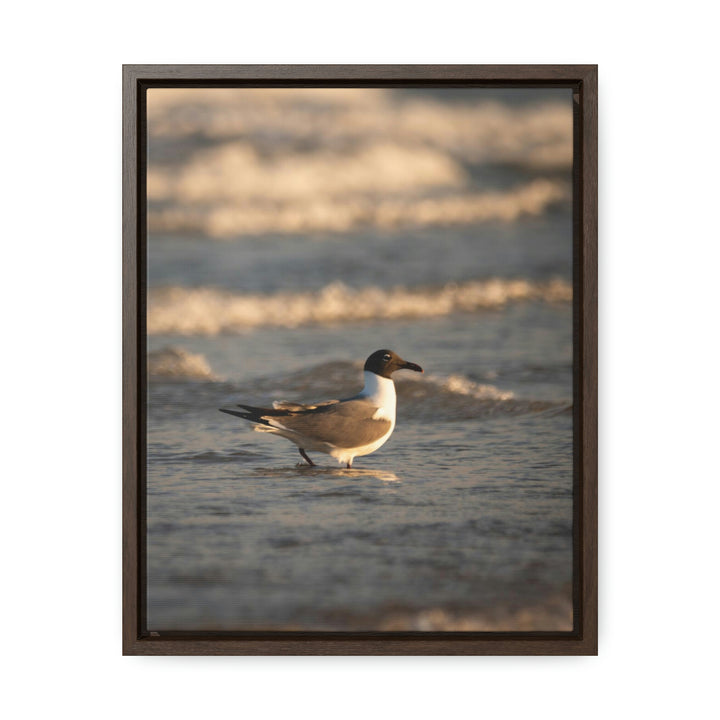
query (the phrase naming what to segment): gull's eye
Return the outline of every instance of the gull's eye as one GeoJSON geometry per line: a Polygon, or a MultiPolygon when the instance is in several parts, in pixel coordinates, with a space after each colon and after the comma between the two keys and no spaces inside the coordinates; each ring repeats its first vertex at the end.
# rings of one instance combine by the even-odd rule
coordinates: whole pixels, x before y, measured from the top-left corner
{"type": "Polygon", "coordinates": [[[390,361],[391,357],[389,354],[385,354],[383,357],[383,361],[387,363],[388,362],[390,361]]]}

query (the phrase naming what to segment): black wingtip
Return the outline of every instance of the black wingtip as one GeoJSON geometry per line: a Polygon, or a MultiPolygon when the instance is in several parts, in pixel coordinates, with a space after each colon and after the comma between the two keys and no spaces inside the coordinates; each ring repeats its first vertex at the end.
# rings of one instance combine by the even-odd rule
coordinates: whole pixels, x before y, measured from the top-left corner
{"type": "Polygon", "coordinates": [[[244,419],[248,419],[248,417],[247,413],[242,413],[237,411],[220,408],[219,411],[224,413],[243,418],[244,419]]]}
{"type": "Polygon", "coordinates": [[[219,408],[219,411],[230,415],[238,417],[251,422],[266,425],[270,424],[267,419],[263,417],[261,413],[257,412],[242,412],[223,408],[219,408]]]}

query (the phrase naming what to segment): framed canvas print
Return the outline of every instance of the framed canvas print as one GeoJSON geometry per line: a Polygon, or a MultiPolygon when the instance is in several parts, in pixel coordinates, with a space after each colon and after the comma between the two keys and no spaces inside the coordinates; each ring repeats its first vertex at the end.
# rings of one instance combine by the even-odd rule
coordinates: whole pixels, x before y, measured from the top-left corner
{"type": "Polygon", "coordinates": [[[589,66],[140,66],[124,66],[123,127],[124,368],[123,651],[127,654],[594,654],[597,650],[597,67],[589,66]]]}

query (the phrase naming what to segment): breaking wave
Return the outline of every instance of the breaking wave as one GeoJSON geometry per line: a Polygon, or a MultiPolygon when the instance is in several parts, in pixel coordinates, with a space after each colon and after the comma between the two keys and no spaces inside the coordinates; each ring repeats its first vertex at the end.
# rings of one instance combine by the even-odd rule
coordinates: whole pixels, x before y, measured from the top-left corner
{"type": "Polygon", "coordinates": [[[241,137],[249,138],[266,153],[299,146],[313,148],[320,144],[341,148],[379,139],[388,139],[394,143],[426,145],[475,162],[512,163],[537,167],[568,167],[572,159],[572,109],[569,96],[566,103],[547,100],[514,106],[481,97],[477,92],[468,94],[465,102],[444,102],[435,97],[404,93],[398,90],[346,88],[266,89],[157,89],[147,91],[148,127],[152,138],[173,138],[202,137],[208,140],[221,141],[241,137]]]}
{"type": "Polygon", "coordinates": [[[477,383],[460,374],[445,376],[431,374],[424,377],[405,376],[395,378],[397,392],[402,402],[403,412],[414,419],[432,421],[437,419],[448,420],[458,420],[499,415],[521,415],[526,413],[541,412],[561,408],[557,403],[527,399],[517,398],[514,393],[489,384],[477,383]]]}
{"type": "Polygon", "coordinates": [[[563,595],[558,595],[549,598],[541,604],[519,608],[496,607],[485,611],[449,611],[442,608],[432,608],[421,611],[396,611],[382,618],[378,628],[383,631],[475,632],[542,631],[569,632],[573,629],[573,610],[571,600],[563,595]]]}
{"type": "Polygon", "coordinates": [[[323,89],[153,89],[148,92],[149,163],[147,176],[148,229],[156,233],[198,233],[218,239],[266,233],[343,232],[367,226],[383,229],[504,220],[543,213],[554,204],[568,200],[572,147],[572,113],[570,100],[514,106],[480,99],[479,94],[468,95],[468,102],[442,102],[436,97],[421,97],[395,90],[329,88],[323,89]],[[515,189],[493,188],[475,178],[477,168],[490,165],[520,168],[515,189]]]}
{"type": "Polygon", "coordinates": [[[336,281],[315,292],[280,292],[272,294],[241,294],[209,287],[173,287],[150,290],[146,328],[149,334],[205,335],[242,332],[259,327],[295,327],[304,325],[439,317],[460,312],[466,313],[500,308],[512,302],[531,301],[566,303],[572,300],[572,286],[561,278],[543,282],[520,279],[494,278],[447,285],[435,288],[382,288],[374,286],[354,289],[336,281]]]}
{"type": "MultiPolygon", "coordinates": [[[[213,201],[194,203],[181,200],[147,212],[150,232],[165,233],[184,233],[197,232],[212,238],[221,239],[269,233],[345,232],[368,226],[386,230],[408,227],[448,226],[496,220],[509,222],[524,216],[539,216],[553,205],[571,198],[568,183],[539,179],[507,191],[474,192],[464,189],[452,195],[403,197],[381,197],[369,192],[336,196],[329,192],[318,192],[306,197],[293,197],[280,201],[273,201],[271,196],[220,202],[213,201]]],[[[183,194],[171,188],[177,183],[182,187],[182,179],[156,178],[149,181],[170,195],[183,194]]],[[[214,184],[224,177],[224,173],[217,173],[204,186],[187,191],[202,197],[212,197],[214,184]]],[[[392,174],[380,169],[365,169],[368,178],[374,175],[392,180],[392,174]]],[[[227,189],[234,184],[228,176],[227,189]]],[[[235,177],[248,177],[239,172],[235,177]]]]}
{"type": "Polygon", "coordinates": [[[191,353],[181,348],[173,347],[165,347],[158,350],[152,351],[147,354],[147,375],[152,379],[199,380],[212,380],[217,379],[203,355],[191,353]]]}

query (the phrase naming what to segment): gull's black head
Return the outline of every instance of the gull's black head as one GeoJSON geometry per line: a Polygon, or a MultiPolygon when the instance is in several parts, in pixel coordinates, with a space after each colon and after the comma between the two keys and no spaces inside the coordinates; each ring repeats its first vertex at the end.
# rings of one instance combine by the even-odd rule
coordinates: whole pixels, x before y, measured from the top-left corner
{"type": "Polygon", "coordinates": [[[419,365],[404,360],[391,350],[382,349],[375,352],[369,356],[365,363],[364,370],[372,372],[383,377],[390,378],[393,372],[402,369],[407,369],[422,373],[423,371],[419,365]]]}

